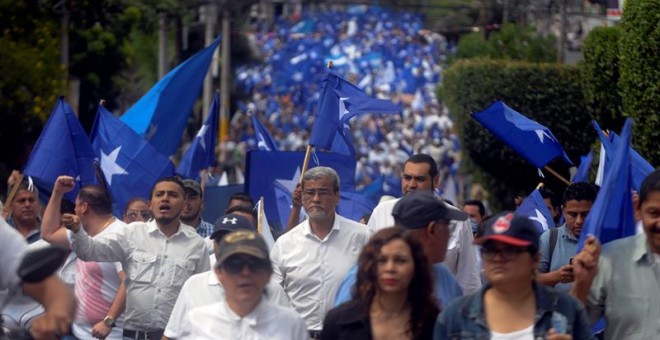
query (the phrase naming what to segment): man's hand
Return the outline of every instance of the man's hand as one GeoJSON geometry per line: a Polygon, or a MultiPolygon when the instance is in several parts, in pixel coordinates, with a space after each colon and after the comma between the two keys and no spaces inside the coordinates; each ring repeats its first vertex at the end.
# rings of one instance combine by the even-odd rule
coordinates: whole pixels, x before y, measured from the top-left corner
{"type": "Polygon", "coordinates": [[[600,253],[600,244],[596,238],[592,235],[590,235],[585,242],[583,249],[573,258],[573,273],[575,277],[575,282],[570,293],[584,303],[586,302],[592,282],[598,271],[598,264],[600,253]]]}
{"type": "Polygon", "coordinates": [[[62,215],[62,222],[66,228],[70,230],[75,233],[79,231],[81,226],[79,217],[77,215],[73,214],[66,213],[62,215]]]}
{"type": "Polygon", "coordinates": [[[573,282],[574,280],[573,267],[571,264],[567,264],[555,271],[557,278],[558,283],[566,283],[573,282]]]}
{"type": "Polygon", "coordinates": [[[18,170],[12,170],[12,172],[8,178],[7,180],[7,184],[9,188],[11,188],[18,183],[20,176],[20,171],[18,170]]]}
{"type": "Polygon", "coordinates": [[[571,340],[574,338],[569,334],[561,334],[556,332],[554,328],[551,328],[547,333],[547,340],[571,340]]]}
{"type": "Polygon", "coordinates": [[[73,177],[67,176],[60,176],[56,179],[55,184],[53,189],[53,193],[58,193],[62,194],[70,192],[74,189],[75,185],[75,182],[73,177]]]}
{"type": "Polygon", "coordinates": [[[33,320],[30,330],[31,336],[35,339],[59,339],[62,335],[70,334],[70,327],[72,320],[66,311],[51,310],[33,320]]]}
{"type": "Polygon", "coordinates": [[[298,183],[295,188],[293,192],[292,199],[293,203],[293,208],[297,209],[301,208],[302,204],[302,199],[301,201],[302,194],[302,190],[301,185],[302,184],[298,183]]]}
{"type": "Polygon", "coordinates": [[[70,334],[70,327],[75,314],[76,302],[68,286],[55,275],[51,275],[43,281],[35,283],[23,283],[22,286],[24,293],[42,304],[46,312],[34,320],[30,329],[31,336],[36,339],[58,339],[64,335],[70,334]]]}
{"type": "Polygon", "coordinates": [[[105,325],[104,321],[99,322],[93,326],[92,331],[92,335],[96,338],[103,340],[104,339],[109,335],[113,328],[106,325],[105,325]]]}

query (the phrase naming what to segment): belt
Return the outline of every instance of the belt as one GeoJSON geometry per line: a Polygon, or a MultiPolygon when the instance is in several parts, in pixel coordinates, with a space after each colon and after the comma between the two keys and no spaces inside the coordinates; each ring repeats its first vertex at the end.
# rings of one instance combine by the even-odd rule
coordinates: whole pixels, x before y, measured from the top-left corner
{"type": "Polygon", "coordinates": [[[311,339],[313,340],[320,339],[320,336],[322,331],[320,330],[308,330],[310,338],[311,339]]]}
{"type": "Polygon", "coordinates": [[[136,340],[159,340],[163,337],[164,330],[146,331],[138,331],[134,330],[124,329],[122,334],[124,338],[128,338],[136,340]]]}

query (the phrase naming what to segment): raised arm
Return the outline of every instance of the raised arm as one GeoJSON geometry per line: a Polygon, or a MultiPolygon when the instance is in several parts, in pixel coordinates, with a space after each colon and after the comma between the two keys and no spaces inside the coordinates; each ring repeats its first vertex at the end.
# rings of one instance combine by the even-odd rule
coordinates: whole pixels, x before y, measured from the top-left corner
{"type": "Polygon", "coordinates": [[[59,176],[56,181],[49,201],[44,212],[43,219],[41,225],[41,238],[52,244],[67,248],[70,248],[66,230],[61,223],[61,216],[60,211],[62,198],[65,193],[70,192],[74,189],[75,183],[73,178],[69,176],[59,176]]]}
{"type": "Polygon", "coordinates": [[[124,262],[129,255],[133,248],[131,242],[131,236],[128,228],[121,228],[115,231],[96,236],[95,238],[90,237],[81,226],[78,216],[69,214],[64,214],[62,218],[65,227],[71,231],[71,248],[81,260],[85,261],[108,262],[124,262]]]}

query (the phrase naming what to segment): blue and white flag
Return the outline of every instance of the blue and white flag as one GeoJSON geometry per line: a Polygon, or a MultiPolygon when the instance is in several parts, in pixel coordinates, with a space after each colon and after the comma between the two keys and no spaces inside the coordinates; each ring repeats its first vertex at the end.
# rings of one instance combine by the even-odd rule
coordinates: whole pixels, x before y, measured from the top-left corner
{"type": "Polygon", "coordinates": [[[198,98],[215,51],[220,41],[220,36],[213,43],[179,65],[160,80],[121,117],[122,121],[129,126],[137,133],[148,141],[163,155],[169,156],[175,153],[181,140],[182,135],[193,109],[195,102],[198,98]]]}
{"type": "Polygon", "coordinates": [[[257,140],[257,149],[265,151],[276,151],[280,149],[278,144],[269,132],[261,123],[258,119],[253,113],[248,113],[251,117],[256,140],[257,140]]]}
{"type": "Polygon", "coordinates": [[[534,223],[537,228],[539,235],[551,227],[555,227],[551,212],[548,209],[538,189],[536,189],[523,201],[515,212],[516,215],[525,216],[529,218],[534,223]]]}
{"type": "Polygon", "coordinates": [[[591,151],[585,156],[581,156],[581,161],[579,166],[576,172],[571,180],[573,182],[587,182],[588,178],[589,172],[593,158],[593,152],[591,151]]]}
{"type": "Polygon", "coordinates": [[[528,118],[517,112],[500,101],[496,101],[483,111],[474,113],[471,116],[502,141],[513,149],[524,158],[538,168],[542,168],[556,158],[560,157],[565,160],[568,164],[572,164],[556,137],[552,133],[548,128],[528,118]]]}
{"type": "Polygon", "coordinates": [[[578,245],[578,251],[581,250],[588,235],[594,235],[603,243],[635,234],[636,230],[634,219],[634,210],[632,202],[632,188],[630,148],[632,121],[629,117],[626,121],[620,138],[612,143],[612,148],[610,152],[613,158],[604,175],[602,185],[582,229],[578,245]]]}
{"type": "Polygon", "coordinates": [[[212,102],[207,119],[201,127],[191,145],[186,152],[175,172],[185,178],[191,178],[200,181],[200,171],[208,168],[212,166],[216,163],[215,148],[218,138],[219,116],[219,93],[216,93],[212,102]]]}
{"type": "Polygon", "coordinates": [[[174,175],[174,166],[168,158],[161,154],[149,143],[133,131],[130,127],[114,116],[102,106],[98,107],[96,119],[90,135],[91,142],[100,160],[100,165],[113,200],[113,213],[117,216],[121,216],[127,202],[134,197],[140,197],[144,199],[150,199],[150,191],[158,179],[174,175]]]}
{"type": "Polygon", "coordinates": [[[96,156],[85,131],[70,107],[65,101],[63,97],[59,97],[43,130],[29,156],[28,161],[23,171],[25,176],[30,176],[41,190],[50,192],[58,176],[67,175],[75,178],[78,185],[74,191],[64,196],[68,199],[74,201],[79,188],[83,186],[96,183],[95,174],[93,163],[96,156]]]}

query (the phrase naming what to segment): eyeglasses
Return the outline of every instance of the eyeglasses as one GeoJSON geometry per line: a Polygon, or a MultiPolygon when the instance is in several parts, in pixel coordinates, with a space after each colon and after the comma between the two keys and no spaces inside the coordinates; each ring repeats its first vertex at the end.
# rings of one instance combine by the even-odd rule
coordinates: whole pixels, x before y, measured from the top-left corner
{"type": "Polygon", "coordinates": [[[252,274],[259,274],[267,272],[269,267],[267,262],[255,258],[253,259],[231,258],[226,260],[222,263],[221,268],[226,272],[231,275],[236,275],[242,272],[246,265],[252,274]]]}
{"type": "Polygon", "coordinates": [[[302,196],[306,198],[312,198],[316,196],[317,195],[321,198],[325,198],[329,196],[333,193],[331,190],[327,189],[321,189],[315,190],[311,189],[309,190],[305,190],[302,192],[302,196]]]}
{"type": "Polygon", "coordinates": [[[501,257],[501,258],[508,261],[517,258],[519,254],[523,253],[528,251],[528,248],[514,247],[506,247],[498,249],[490,247],[485,248],[481,248],[480,251],[481,255],[484,260],[493,260],[498,253],[501,257]]]}
{"type": "Polygon", "coordinates": [[[147,210],[137,211],[139,210],[131,210],[126,214],[128,218],[134,220],[132,221],[136,221],[140,215],[146,222],[152,218],[151,212],[147,210]]]}

